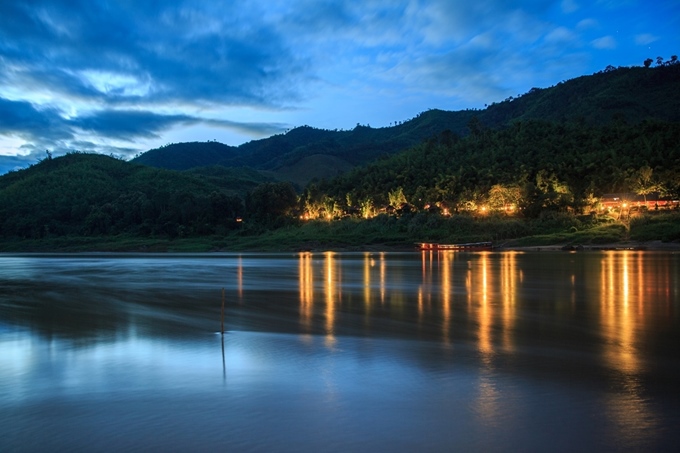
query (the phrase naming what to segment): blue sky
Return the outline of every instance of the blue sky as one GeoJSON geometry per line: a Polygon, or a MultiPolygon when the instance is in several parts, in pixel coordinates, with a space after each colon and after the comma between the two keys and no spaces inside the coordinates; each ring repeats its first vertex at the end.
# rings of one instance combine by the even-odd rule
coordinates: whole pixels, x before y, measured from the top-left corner
{"type": "Polygon", "coordinates": [[[358,123],[384,128],[431,108],[454,110],[483,107],[493,102],[613,66],[640,66],[645,59],[680,55],[680,3],[676,0],[554,0],[507,1],[503,0],[252,0],[248,1],[27,0],[0,2],[0,174],[35,163],[49,150],[56,156],[74,150],[118,155],[126,158],[171,142],[216,140],[233,146],[302,125],[331,129],[351,129],[358,123]]]}

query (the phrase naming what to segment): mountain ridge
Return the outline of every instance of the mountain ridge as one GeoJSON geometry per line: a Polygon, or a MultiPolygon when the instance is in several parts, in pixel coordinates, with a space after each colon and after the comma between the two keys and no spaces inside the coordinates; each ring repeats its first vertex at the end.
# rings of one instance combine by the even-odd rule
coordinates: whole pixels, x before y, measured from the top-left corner
{"type": "Polygon", "coordinates": [[[212,165],[231,167],[249,167],[279,179],[293,181],[302,186],[313,179],[327,177],[327,172],[300,164],[302,160],[314,156],[331,156],[354,167],[362,165],[387,155],[393,155],[449,130],[453,136],[467,136],[470,132],[471,122],[476,123],[476,127],[493,128],[507,127],[516,121],[539,119],[551,121],[580,121],[587,124],[600,125],[615,121],[635,123],[648,119],[676,122],[680,120],[680,90],[671,88],[680,85],[680,64],[655,68],[633,67],[611,68],[595,74],[578,77],[547,88],[533,88],[524,94],[493,103],[482,110],[466,110],[452,111],[432,109],[420,113],[413,118],[388,127],[374,128],[357,124],[353,130],[329,130],[303,126],[264,139],[254,140],[235,147],[215,142],[196,142],[172,144],[148,151],[132,160],[137,163],[162,168],[181,170],[212,165]]]}

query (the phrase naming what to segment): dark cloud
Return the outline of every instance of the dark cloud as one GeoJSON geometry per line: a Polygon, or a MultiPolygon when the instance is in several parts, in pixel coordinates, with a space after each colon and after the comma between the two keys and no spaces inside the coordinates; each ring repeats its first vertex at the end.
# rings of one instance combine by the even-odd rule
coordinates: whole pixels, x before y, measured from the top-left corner
{"type": "Polygon", "coordinates": [[[270,123],[256,122],[238,122],[226,120],[202,120],[201,123],[209,125],[229,129],[258,137],[267,136],[282,133],[289,129],[290,125],[283,123],[278,123],[274,122],[270,123]]]}
{"type": "Polygon", "coordinates": [[[128,94],[123,89],[102,91],[86,72],[120,75],[150,82],[150,87],[143,97],[150,102],[188,102],[273,105],[286,102],[296,97],[296,87],[292,82],[298,78],[304,65],[285,45],[285,39],[263,24],[239,22],[237,7],[246,8],[231,2],[107,2],[94,0],[0,2],[0,57],[12,71],[3,77],[7,81],[13,74],[15,83],[43,84],[46,89],[79,98],[93,98],[106,103],[139,102],[140,93],[128,94]]]}
{"type": "Polygon", "coordinates": [[[201,120],[184,115],[162,115],[151,112],[141,111],[125,111],[107,110],[75,118],[68,123],[73,127],[100,136],[128,140],[140,137],[144,138],[157,137],[158,133],[179,124],[192,124],[201,120]]]}
{"type": "Polygon", "coordinates": [[[83,132],[96,137],[132,142],[140,138],[159,137],[160,133],[179,125],[203,125],[224,128],[259,136],[269,135],[281,132],[287,128],[286,124],[255,122],[251,123],[217,119],[209,119],[186,115],[164,115],[148,111],[134,110],[102,110],[66,119],[59,110],[51,108],[39,108],[28,102],[22,101],[14,101],[0,98],[0,135],[19,137],[25,141],[24,150],[42,153],[45,149],[56,150],[57,154],[73,150],[83,150],[119,154],[129,154],[138,149],[97,145],[91,142],[76,139],[83,132]]]}
{"type": "Polygon", "coordinates": [[[142,0],[0,0],[0,143],[15,152],[44,154],[44,148],[59,152],[77,149],[127,155],[166,134],[176,139],[190,133],[194,139],[205,130],[223,128],[238,140],[266,136],[288,128],[281,120],[327,127],[403,117],[434,107],[452,109],[476,107],[558,81],[603,69],[606,64],[640,64],[646,58],[677,53],[677,1],[662,0],[651,9],[638,2],[541,0],[253,0],[236,2],[232,0],[142,0]],[[239,121],[261,114],[280,121],[239,121]]]}
{"type": "Polygon", "coordinates": [[[73,127],[101,136],[123,140],[130,140],[134,138],[143,138],[158,137],[159,133],[179,125],[192,125],[201,124],[246,132],[257,135],[264,135],[282,132],[288,126],[280,123],[256,123],[238,122],[227,120],[201,118],[187,115],[163,115],[145,111],[128,111],[110,110],[95,113],[73,119],[70,123],[73,127]]]}
{"type": "Polygon", "coordinates": [[[13,171],[20,170],[38,162],[36,158],[32,156],[8,156],[0,155],[0,176],[8,172],[13,171]]]}
{"type": "Polygon", "coordinates": [[[0,135],[17,136],[26,139],[30,139],[37,136],[57,140],[72,138],[72,134],[68,127],[61,116],[61,112],[53,108],[38,108],[29,102],[21,101],[14,101],[0,98],[0,135]]]}

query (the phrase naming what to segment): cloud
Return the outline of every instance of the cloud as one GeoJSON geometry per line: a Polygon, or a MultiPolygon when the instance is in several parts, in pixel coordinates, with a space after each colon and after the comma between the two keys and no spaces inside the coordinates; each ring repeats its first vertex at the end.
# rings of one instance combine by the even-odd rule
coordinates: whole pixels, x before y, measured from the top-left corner
{"type": "Polygon", "coordinates": [[[611,9],[619,9],[629,6],[640,0],[596,0],[595,4],[604,8],[611,9]]]}
{"type": "Polygon", "coordinates": [[[659,38],[660,37],[656,36],[650,34],[646,33],[644,34],[639,34],[635,36],[635,43],[638,45],[647,45],[658,40],[659,38]]]}
{"type": "Polygon", "coordinates": [[[605,37],[598,38],[590,42],[594,48],[601,49],[615,49],[617,46],[616,40],[611,36],[603,36],[605,37]]]}
{"type": "Polygon", "coordinates": [[[132,148],[103,145],[88,141],[79,141],[76,137],[86,135],[132,143],[139,138],[159,137],[162,132],[179,125],[195,125],[200,124],[228,129],[261,137],[282,132],[290,126],[282,123],[242,122],[185,115],[176,115],[160,114],[149,111],[121,110],[101,110],[65,119],[61,111],[48,108],[39,108],[28,102],[22,101],[14,101],[0,98],[0,135],[11,137],[19,137],[25,141],[24,149],[33,152],[46,149],[57,150],[57,154],[71,150],[97,150],[118,153],[128,153],[132,148]]]}
{"type": "Polygon", "coordinates": [[[595,29],[599,28],[599,22],[596,20],[592,18],[587,18],[582,20],[577,23],[576,28],[579,30],[584,30],[595,29]]]}
{"type": "Polygon", "coordinates": [[[228,1],[196,3],[178,1],[152,5],[142,2],[133,7],[121,2],[105,2],[93,0],[53,1],[46,0],[27,4],[23,2],[2,2],[0,9],[0,57],[12,70],[11,81],[20,84],[40,85],[47,90],[79,99],[89,99],[110,104],[138,102],[141,94],[150,102],[212,103],[274,105],[290,102],[298,95],[295,80],[300,77],[305,66],[285,45],[286,40],[265,23],[255,21],[239,22],[237,8],[248,8],[228,1]],[[105,89],[90,74],[117,74],[121,80],[140,81],[145,90],[105,89]]]}
{"type": "MultiPolygon", "coordinates": [[[[232,0],[140,2],[96,0],[35,0],[27,1],[0,1],[0,138],[13,137],[11,145],[0,141],[3,150],[33,151],[82,149],[121,154],[164,140],[201,139],[204,132],[242,141],[284,131],[290,122],[313,125],[320,116],[331,129],[334,124],[356,124],[359,104],[372,104],[359,114],[375,125],[374,112],[393,121],[397,105],[408,116],[431,107],[456,109],[475,107],[524,92],[534,86],[547,86],[591,70],[597,49],[622,48],[607,57],[643,61],[642,57],[623,54],[624,32],[637,33],[652,29],[665,46],[669,42],[661,19],[648,19],[643,5],[600,0],[592,4],[578,0],[261,0],[238,2],[232,0]]],[[[640,33],[634,41],[645,45],[657,36],[640,33]]]]}
{"type": "Polygon", "coordinates": [[[561,5],[562,11],[566,13],[572,13],[578,10],[581,7],[573,0],[562,0],[561,5]]]}
{"type": "Polygon", "coordinates": [[[56,109],[47,107],[37,107],[30,103],[25,101],[16,101],[0,98],[0,135],[15,136],[27,139],[31,139],[36,136],[57,140],[68,139],[73,137],[72,133],[62,117],[60,111],[56,109]]]}
{"type": "MultiPolygon", "coordinates": [[[[38,162],[37,158],[33,156],[8,156],[0,155],[0,176],[8,172],[13,171],[20,170],[38,162]]],[[[43,157],[45,157],[44,152],[43,153],[43,157]]]]}
{"type": "Polygon", "coordinates": [[[132,141],[138,137],[146,138],[157,137],[159,132],[170,128],[176,125],[197,123],[198,119],[185,115],[163,115],[145,111],[128,111],[106,110],[74,118],[68,122],[74,128],[100,136],[132,141]]]}
{"type": "Polygon", "coordinates": [[[290,124],[273,122],[269,123],[257,122],[238,122],[227,120],[201,120],[201,122],[205,124],[233,130],[239,132],[258,137],[264,137],[285,132],[290,126],[290,124]]]}
{"type": "Polygon", "coordinates": [[[289,126],[281,123],[243,122],[205,118],[187,115],[165,115],[147,111],[130,111],[108,110],[85,115],[74,119],[68,122],[73,127],[100,136],[131,141],[140,137],[145,138],[158,137],[160,132],[164,131],[176,126],[182,126],[202,124],[245,132],[261,136],[268,134],[280,133],[289,126]]]}
{"type": "Polygon", "coordinates": [[[574,42],[577,38],[575,34],[572,31],[565,27],[558,27],[547,34],[545,38],[546,42],[559,44],[564,43],[569,43],[574,42]]]}

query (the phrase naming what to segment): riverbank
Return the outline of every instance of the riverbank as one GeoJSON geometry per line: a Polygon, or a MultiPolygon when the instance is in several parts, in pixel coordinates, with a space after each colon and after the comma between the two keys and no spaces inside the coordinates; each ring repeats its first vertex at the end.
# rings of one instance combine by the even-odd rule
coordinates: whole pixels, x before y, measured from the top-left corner
{"type": "MultiPolygon", "coordinates": [[[[328,251],[341,252],[405,252],[418,250],[418,245],[413,242],[397,243],[393,242],[364,244],[350,244],[334,242],[323,242],[317,241],[274,245],[266,242],[250,241],[246,243],[234,243],[226,244],[219,240],[202,240],[188,239],[166,240],[161,239],[153,240],[133,239],[119,240],[112,238],[81,238],[73,243],[66,241],[44,241],[0,242],[0,253],[173,253],[214,253],[237,252],[324,252],[328,251]]],[[[680,252],[680,241],[664,242],[659,240],[645,241],[625,241],[597,244],[584,244],[562,243],[546,244],[541,241],[532,244],[523,239],[521,246],[511,241],[502,241],[493,243],[492,251],[552,252],[557,251],[589,251],[634,250],[680,252]]]]}
{"type": "Polygon", "coordinates": [[[146,237],[125,235],[48,237],[40,239],[18,239],[0,238],[0,252],[25,253],[133,252],[140,253],[271,252],[329,251],[414,251],[416,243],[427,242],[447,244],[479,242],[492,242],[496,250],[598,250],[613,249],[680,250],[680,213],[648,215],[631,220],[627,225],[604,218],[583,219],[567,216],[530,220],[504,217],[478,218],[463,216],[449,218],[416,215],[402,218],[384,217],[363,221],[352,219],[329,222],[320,221],[293,225],[271,230],[250,230],[246,227],[225,235],[195,236],[171,238],[163,237],[146,237]]]}
{"type": "Polygon", "coordinates": [[[605,251],[620,251],[627,250],[680,252],[680,242],[663,242],[659,240],[654,241],[636,242],[626,241],[608,244],[592,245],[582,245],[560,244],[529,246],[498,246],[495,250],[506,251],[605,251]]]}

